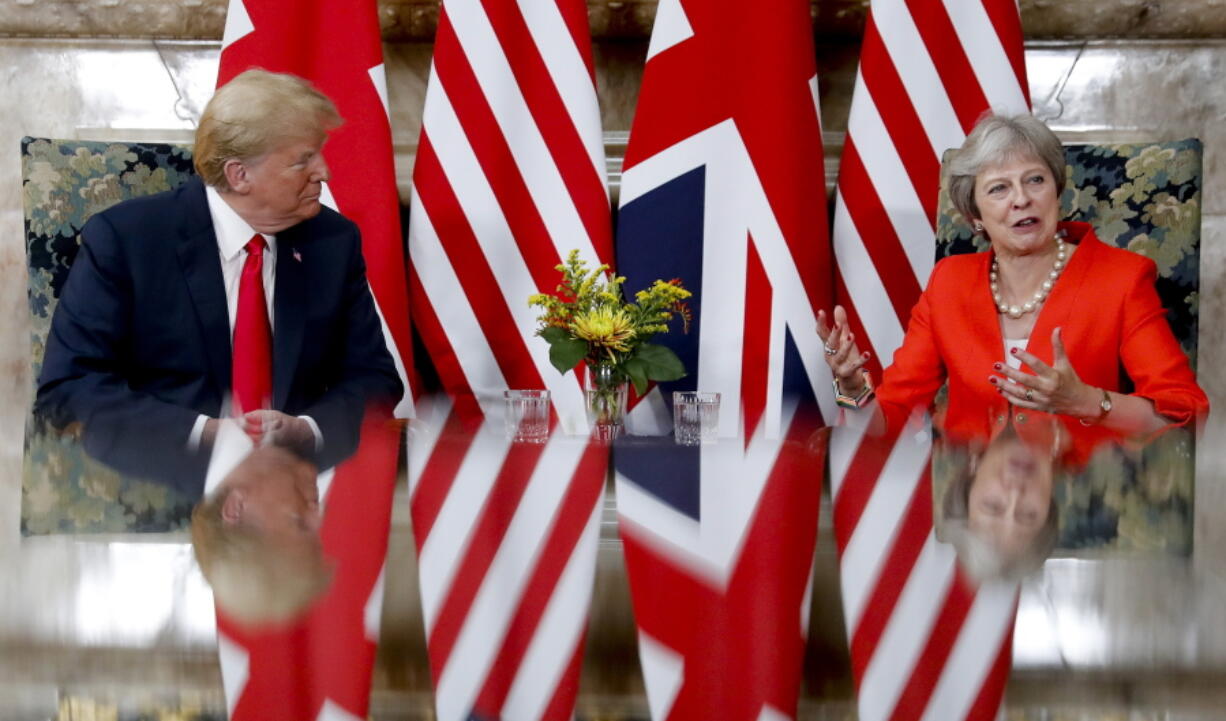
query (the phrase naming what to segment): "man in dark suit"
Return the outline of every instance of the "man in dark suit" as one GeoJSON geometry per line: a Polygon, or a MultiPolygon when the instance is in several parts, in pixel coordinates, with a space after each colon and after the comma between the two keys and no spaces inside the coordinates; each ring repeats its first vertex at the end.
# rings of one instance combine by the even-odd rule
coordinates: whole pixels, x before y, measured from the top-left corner
{"type": "Polygon", "coordinates": [[[209,446],[220,419],[233,418],[259,443],[285,446],[325,468],[354,452],[363,411],[370,402],[399,399],[402,389],[368,288],[357,226],[319,202],[329,170],[320,153],[328,132],[341,123],[333,103],[299,78],[256,70],[244,73],[218,91],[205,110],[196,134],[195,165],[200,177],[168,193],[127,201],[95,215],[83,228],[81,245],[51,324],[36,401],[36,411],[58,428],[79,422],[85,451],[123,473],[164,481],[195,497],[201,495],[209,446]]]}

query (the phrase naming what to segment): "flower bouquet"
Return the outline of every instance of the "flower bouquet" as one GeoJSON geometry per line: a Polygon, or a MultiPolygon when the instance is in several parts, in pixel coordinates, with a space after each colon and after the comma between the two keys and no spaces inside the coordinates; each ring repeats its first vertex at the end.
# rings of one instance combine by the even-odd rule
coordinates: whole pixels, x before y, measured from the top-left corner
{"type": "Polygon", "coordinates": [[[589,420],[599,435],[610,437],[617,435],[624,419],[627,381],[633,383],[638,394],[645,393],[649,381],[670,381],[685,377],[685,369],[676,354],[667,347],[649,342],[656,333],[668,332],[670,321],[679,316],[687,333],[692,316],[684,301],[691,296],[678,279],[668,281],[656,280],[649,289],[637,291],[633,303],[624,299],[622,289],[625,277],[611,275],[607,264],[590,270],[573,249],[564,263],[557,266],[563,277],[554,294],[534,294],[529,299],[530,305],[541,309],[537,334],[550,343],[550,362],[564,374],[584,361],[588,369],[585,384],[589,420]]]}

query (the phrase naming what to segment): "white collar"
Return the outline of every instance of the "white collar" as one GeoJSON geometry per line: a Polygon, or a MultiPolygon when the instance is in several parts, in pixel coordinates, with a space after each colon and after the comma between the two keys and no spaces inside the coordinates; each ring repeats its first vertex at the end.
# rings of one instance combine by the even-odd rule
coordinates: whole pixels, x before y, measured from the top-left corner
{"type": "MultiPolygon", "coordinates": [[[[222,197],[219,191],[213,187],[205,185],[206,197],[219,250],[225,261],[234,259],[256,232],[222,197]]],[[[266,241],[268,249],[275,253],[275,235],[262,234],[266,241]]]]}

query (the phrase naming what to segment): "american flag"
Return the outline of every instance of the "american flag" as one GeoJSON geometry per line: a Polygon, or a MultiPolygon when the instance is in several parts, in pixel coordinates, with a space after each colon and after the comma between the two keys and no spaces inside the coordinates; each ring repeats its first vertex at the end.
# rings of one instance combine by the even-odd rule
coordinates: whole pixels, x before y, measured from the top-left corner
{"type": "MultiPolygon", "coordinates": [[[[959,146],[984,110],[1013,113],[1028,111],[1021,24],[1015,0],[969,0],[965,2],[874,0],[866,27],[840,170],[833,231],[839,296],[858,340],[872,353],[875,377],[902,341],[909,314],[933,266],[940,160],[945,149],[959,146]]],[[[922,423],[886,439],[869,439],[853,425],[836,429],[830,450],[834,524],[841,567],[842,593],[861,719],[929,719],[942,721],[996,718],[1009,670],[1016,589],[991,586],[973,587],[957,568],[952,551],[934,540],[929,466],[931,430],[922,423]]]]}
{"type": "MultiPolygon", "coordinates": [[[[324,202],[359,224],[368,276],[389,349],[407,390],[395,412],[401,416],[412,413],[410,348],[407,287],[376,0],[231,0],[224,32],[218,82],[219,86],[251,66],[303,76],[334,101],[346,123],[331,134],[324,153],[333,175],[324,192],[324,202]]],[[[383,572],[400,438],[388,425],[390,414],[367,413],[358,452],[329,475],[321,535],[325,554],[336,562],[333,585],[307,617],[287,628],[254,633],[238,627],[219,614],[219,651],[231,719],[312,719],[335,720],[366,718],[383,593],[383,572]]]]}
{"type": "Polygon", "coordinates": [[[806,466],[794,456],[807,434],[835,414],[830,379],[815,331],[816,311],[833,303],[815,61],[808,4],[803,0],[746,5],[728,0],[662,0],[659,4],[622,178],[618,232],[618,269],[632,289],[675,276],[695,293],[691,334],[670,333],[659,339],[679,353],[691,376],[652,391],[633,413],[669,421],[664,392],[689,388],[722,393],[719,445],[655,452],[652,459],[637,463],[631,438],[614,448],[620,522],[639,631],[640,655],[653,719],[687,720],[794,718],[808,611],[807,598],[816,534],[820,466],[806,466]]]}
{"type": "Polygon", "coordinates": [[[582,437],[554,433],[545,444],[512,443],[499,429],[464,422],[448,399],[426,399],[409,432],[409,476],[412,517],[417,545],[423,614],[439,721],[572,719],[594,575],[609,448],[582,437]]]}
{"type": "Polygon", "coordinates": [[[464,434],[464,426],[486,415],[500,417],[505,388],[550,388],[559,429],[585,428],[583,393],[575,376],[559,374],[549,363],[547,343],[534,336],[536,314],[526,303],[531,293],[553,292],[561,277],[554,267],[575,247],[591,266],[612,260],[610,212],[586,7],[582,0],[445,0],[441,8],[413,178],[409,234],[411,303],[417,327],[451,401],[432,415],[443,420],[435,442],[410,441],[411,497],[428,646],[440,719],[554,719],[572,715],[593,572],[607,450],[556,437],[543,446],[511,444],[496,434],[464,434]]]}
{"type": "Polygon", "coordinates": [[[534,336],[535,313],[525,302],[532,293],[553,291],[561,278],[555,267],[574,247],[591,266],[613,259],[605,164],[585,3],[580,0],[539,0],[533,2],[446,0],[441,8],[414,172],[409,227],[410,291],[414,320],[446,390],[456,399],[456,411],[469,418],[499,409],[506,388],[548,388],[561,421],[571,429],[584,423],[582,388],[573,374],[562,375],[548,363],[548,344],[534,336]]]}

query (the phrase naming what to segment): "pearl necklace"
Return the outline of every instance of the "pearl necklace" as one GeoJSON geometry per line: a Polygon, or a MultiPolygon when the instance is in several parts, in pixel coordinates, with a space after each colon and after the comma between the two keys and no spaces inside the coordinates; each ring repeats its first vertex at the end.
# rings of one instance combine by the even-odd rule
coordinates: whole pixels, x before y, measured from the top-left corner
{"type": "Polygon", "coordinates": [[[1059,233],[1055,238],[1056,244],[1056,259],[1051,270],[1038,291],[1034,293],[1033,297],[1020,306],[1005,303],[999,287],[999,268],[997,259],[994,254],[990,269],[990,285],[994,301],[1000,314],[1005,314],[1014,319],[1019,318],[1024,314],[1035,311],[1045,300],[1065,267],[1067,256],[1063,233],[1059,233]]]}

